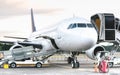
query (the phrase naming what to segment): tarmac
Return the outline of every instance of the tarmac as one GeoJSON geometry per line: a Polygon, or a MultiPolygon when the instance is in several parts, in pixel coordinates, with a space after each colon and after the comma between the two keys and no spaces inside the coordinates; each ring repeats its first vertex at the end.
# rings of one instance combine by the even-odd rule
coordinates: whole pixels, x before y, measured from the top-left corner
{"type": "Polygon", "coordinates": [[[110,68],[108,73],[105,73],[95,72],[94,67],[94,65],[90,63],[91,64],[86,63],[88,64],[84,63],[81,63],[80,68],[76,69],[72,69],[70,64],[68,64],[64,62],[65,63],[61,62],[63,63],[54,63],[44,64],[42,68],[37,68],[28,66],[26,67],[21,66],[23,67],[12,68],[4,69],[5,68],[0,68],[0,75],[120,75],[120,65],[115,66],[112,68],[110,68]]]}
{"type": "Polygon", "coordinates": [[[0,68],[0,75],[120,75],[120,65],[117,65],[112,68],[110,68],[108,73],[105,73],[95,72],[94,65],[92,60],[90,61],[89,59],[85,59],[83,58],[87,58],[86,57],[82,58],[81,58],[79,62],[80,62],[80,68],[76,69],[72,69],[70,64],[67,64],[67,62],[63,60],[55,61],[56,60],[52,61],[49,61],[49,63],[45,64],[44,63],[42,68],[37,68],[29,66],[20,67],[14,68],[7,68],[9,69],[0,68]]]}

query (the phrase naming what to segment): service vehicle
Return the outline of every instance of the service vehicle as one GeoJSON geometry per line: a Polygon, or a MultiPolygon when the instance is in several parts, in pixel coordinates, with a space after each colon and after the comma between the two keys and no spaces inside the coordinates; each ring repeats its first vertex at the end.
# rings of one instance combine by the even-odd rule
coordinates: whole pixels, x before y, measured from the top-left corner
{"type": "Polygon", "coordinates": [[[111,68],[115,65],[120,65],[120,57],[115,57],[111,58],[108,62],[110,68],[111,68]]]}
{"type": "Polygon", "coordinates": [[[40,61],[27,60],[23,61],[8,61],[9,66],[10,68],[14,68],[22,66],[28,66],[26,67],[31,66],[38,68],[41,68],[42,66],[42,62],[40,61]]]}

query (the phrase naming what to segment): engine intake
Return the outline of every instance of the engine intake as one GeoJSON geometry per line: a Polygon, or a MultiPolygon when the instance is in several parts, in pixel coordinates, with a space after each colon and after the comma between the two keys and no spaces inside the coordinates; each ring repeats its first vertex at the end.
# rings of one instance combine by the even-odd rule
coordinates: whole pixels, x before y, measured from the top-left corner
{"type": "Polygon", "coordinates": [[[94,60],[96,59],[96,57],[97,53],[101,51],[105,51],[105,48],[101,45],[98,44],[94,46],[90,49],[86,51],[86,55],[90,58],[94,60]]]}

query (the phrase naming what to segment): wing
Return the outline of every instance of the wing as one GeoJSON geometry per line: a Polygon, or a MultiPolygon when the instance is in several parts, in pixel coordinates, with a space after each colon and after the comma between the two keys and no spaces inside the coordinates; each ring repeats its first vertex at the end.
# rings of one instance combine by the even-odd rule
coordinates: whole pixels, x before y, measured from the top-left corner
{"type": "Polygon", "coordinates": [[[28,38],[19,37],[7,36],[3,36],[6,38],[10,38],[19,39],[23,39],[24,40],[28,38]]]}
{"type": "Polygon", "coordinates": [[[18,41],[0,41],[0,43],[6,43],[15,44],[15,43],[25,46],[33,46],[33,47],[42,49],[42,45],[40,44],[35,43],[31,42],[26,42],[22,41],[24,42],[18,41]]]}
{"type": "Polygon", "coordinates": [[[0,41],[0,43],[7,43],[14,44],[16,42],[14,41],[0,41]]]}
{"type": "Polygon", "coordinates": [[[29,42],[17,42],[18,44],[26,46],[32,46],[36,48],[42,49],[42,45],[37,43],[29,42]]]}

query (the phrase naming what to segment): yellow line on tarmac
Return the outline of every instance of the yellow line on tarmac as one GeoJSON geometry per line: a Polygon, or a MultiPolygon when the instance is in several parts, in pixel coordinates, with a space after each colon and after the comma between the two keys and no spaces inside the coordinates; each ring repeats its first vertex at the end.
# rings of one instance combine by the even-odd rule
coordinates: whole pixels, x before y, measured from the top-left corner
{"type": "MultiPolygon", "coordinates": [[[[36,65],[34,64],[17,64],[17,66],[23,66],[34,67],[36,65]]],[[[49,64],[41,64],[44,66],[49,66],[49,64]]]]}

